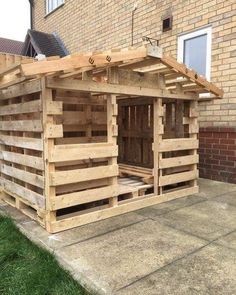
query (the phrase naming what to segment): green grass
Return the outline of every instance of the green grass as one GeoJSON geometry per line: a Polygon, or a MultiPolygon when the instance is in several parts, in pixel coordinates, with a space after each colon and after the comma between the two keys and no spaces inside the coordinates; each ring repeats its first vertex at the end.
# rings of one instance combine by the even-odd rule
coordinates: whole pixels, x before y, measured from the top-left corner
{"type": "Polygon", "coordinates": [[[23,235],[18,230],[10,218],[4,217],[0,215],[0,294],[7,295],[42,295],[46,294],[65,295],[82,295],[88,294],[67,272],[60,267],[54,257],[48,252],[36,246],[23,235]]]}

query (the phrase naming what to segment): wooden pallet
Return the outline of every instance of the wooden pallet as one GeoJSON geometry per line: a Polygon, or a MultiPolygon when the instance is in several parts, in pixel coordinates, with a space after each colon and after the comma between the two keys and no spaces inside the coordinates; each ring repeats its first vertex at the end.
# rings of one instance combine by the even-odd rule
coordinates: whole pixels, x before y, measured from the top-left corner
{"type": "Polygon", "coordinates": [[[29,217],[33,220],[37,221],[41,226],[45,227],[45,212],[44,210],[40,210],[35,204],[32,204],[19,196],[5,190],[0,193],[0,199],[2,200],[9,205],[17,209],[25,215],[29,217]]]}

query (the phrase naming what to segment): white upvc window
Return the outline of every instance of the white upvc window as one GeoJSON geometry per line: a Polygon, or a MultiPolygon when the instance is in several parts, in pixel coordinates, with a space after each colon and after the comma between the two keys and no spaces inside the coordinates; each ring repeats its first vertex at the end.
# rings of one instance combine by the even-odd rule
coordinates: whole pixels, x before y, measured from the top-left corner
{"type": "Polygon", "coordinates": [[[193,69],[199,74],[205,77],[210,81],[211,63],[211,54],[212,32],[211,27],[207,27],[200,29],[190,33],[183,34],[178,37],[178,61],[184,63],[189,68],[193,69]]]}
{"type": "Polygon", "coordinates": [[[46,0],[46,14],[49,14],[50,13],[57,8],[63,4],[64,4],[64,0],[46,0]]]}

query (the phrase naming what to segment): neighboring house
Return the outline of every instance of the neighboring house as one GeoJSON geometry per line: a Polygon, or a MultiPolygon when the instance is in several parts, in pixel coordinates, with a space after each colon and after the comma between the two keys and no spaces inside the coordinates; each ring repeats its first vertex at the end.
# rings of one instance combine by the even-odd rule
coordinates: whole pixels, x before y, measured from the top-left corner
{"type": "Polygon", "coordinates": [[[34,0],[32,8],[32,17],[33,29],[49,33],[56,33],[62,40],[71,53],[78,51],[86,51],[125,47],[132,45],[132,39],[135,46],[141,44],[143,35],[159,40],[159,44],[166,54],[170,54],[182,62],[186,63],[188,67],[195,69],[225,91],[224,99],[200,103],[200,119],[201,123],[200,138],[200,176],[212,179],[236,183],[236,5],[235,0],[203,0],[129,1],[125,0],[117,1],[111,1],[51,0],[34,0]],[[133,35],[131,34],[132,28],[133,22],[133,35]]]}
{"type": "Polygon", "coordinates": [[[50,34],[38,31],[33,30],[29,29],[27,33],[22,51],[22,55],[33,57],[34,57],[40,54],[44,55],[47,57],[54,56],[58,56],[63,57],[69,54],[59,37],[55,34],[50,34]]]}
{"type": "Polygon", "coordinates": [[[7,53],[12,54],[19,55],[21,54],[24,43],[20,41],[12,40],[13,39],[1,38],[0,36],[0,52],[3,53],[7,53]]]}

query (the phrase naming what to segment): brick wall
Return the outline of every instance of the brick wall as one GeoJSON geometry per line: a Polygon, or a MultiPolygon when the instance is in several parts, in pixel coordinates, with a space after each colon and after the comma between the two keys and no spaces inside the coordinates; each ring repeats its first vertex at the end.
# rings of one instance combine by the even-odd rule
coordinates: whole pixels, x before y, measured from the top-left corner
{"type": "Polygon", "coordinates": [[[201,177],[228,182],[236,183],[236,128],[218,127],[210,127],[206,128],[201,128],[199,136],[200,146],[199,152],[200,158],[199,168],[201,177]]]}
{"type": "Polygon", "coordinates": [[[138,8],[135,13],[134,22],[134,44],[139,45],[142,41],[142,36],[147,36],[158,39],[165,53],[169,53],[176,58],[177,54],[177,41],[180,34],[191,32],[202,27],[210,25],[212,28],[212,48],[211,81],[224,90],[225,94],[223,99],[206,102],[200,104],[200,127],[209,128],[215,127],[220,128],[236,127],[236,4],[235,0],[164,0],[166,1],[156,0],[131,1],[123,0],[118,1],[110,0],[105,1],[99,0],[93,1],[71,0],[65,0],[65,4],[56,11],[45,17],[45,0],[35,0],[34,19],[34,25],[35,29],[51,33],[56,32],[61,37],[68,49],[72,52],[98,50],[120,47],[128,47],[131,43],[131,12],[135,2],[138,2],[138,8]],[[162,34],[161,21],[162,17],[171,13],[173,16],[173,29],[162,34]]]}

